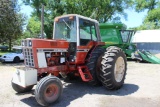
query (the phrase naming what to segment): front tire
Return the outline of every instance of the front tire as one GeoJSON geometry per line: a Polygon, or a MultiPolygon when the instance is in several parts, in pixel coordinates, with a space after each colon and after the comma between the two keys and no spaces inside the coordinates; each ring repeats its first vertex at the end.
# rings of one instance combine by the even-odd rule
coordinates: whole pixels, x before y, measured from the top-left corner
{"type": "Polygon", "coordinates": [[[17,56],[16,56],[13,61],[13,62],[17,63],[20,62],[20,58],[17,56]]]}
{"type": "Polygon", "coordinates": [[[25,87],[25,88],[18,85],[12,82],[12,88],[18,93],[22,93],[31,91],[34,85],[29,86],[25,87]]]}
{"type": "Polygon", "coordinates": [[[35,97],[38,103],[43,106],[48,106],[53,103],[57,101],[61,96],[63,89],[62,83],[61,83],[60,79],[54,76],[47,76],[43,78],[42,78],[39,83],[38,83],[36,88],[35,91],[35,97]]]}
{"type": "Polygon", "coordinates": [[[114,90],[121,88],[124,82],[125,77],[127,68],[127,62],[126,57],[124,53],[120,48],[113,46],[106,48],[106,51],[102,57],[101,65],[102,65],[100,76],[100,79],[102,83],[107,89],[114,90]]]}

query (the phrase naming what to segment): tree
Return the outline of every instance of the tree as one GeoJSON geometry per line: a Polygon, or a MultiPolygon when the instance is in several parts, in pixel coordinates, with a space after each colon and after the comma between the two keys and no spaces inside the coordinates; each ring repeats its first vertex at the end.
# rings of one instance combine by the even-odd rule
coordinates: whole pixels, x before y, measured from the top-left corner
{"type": "Polygon", "coordinates": [[[12,42],[18,38],[22,35],[22,29],[23,29],[22,27],[24,23],[25,18],[24,15],[20,14],[18,14],[18,9],[17,0],[1,0],[0,3],[0,20],[1,18],[0,23],[0,39],[1,37],[0,41],[3,42],[5,41],[6,42],[9,44],[9,50],[11,50],[12,42]]]}
{"type": "Polygon", "coordinates": [[[135,5],[136,3],[135,8],[136,6],[136,11],[139,12],[146,10],[148,11],[147,16],[145,16],[143,23],[140,27],[136,28],[142,30],[143,30],[147,29],[145,30],[149,29],[147,30],[152,29],[160,29],[160,1],[158,0],[146,0],[148,1],[144,0],[135,0],[135,5]]]}
{"type": "Polygon", "coordinates": [[[160,21],[160,8],[156,8],[158,9],[154,9],[148,12],[148,15],[146,16],[144,21],[146,22],[151,21],[156,22],[160,21]]]}
{"type": "Polygon", "coordinates": [[[44,30],[47,36],[47,38],[52,38],[53,26],[53,19],[57,16],[65,14],[78,14],[96,19],[100,22],[106,22],[110,20],[117,20],[117,17],[123,16],[126,17],[128,16],[124,13],[124,9],[128,8],[129,6],[132,2],[131,0],[80,0],[82,1],[78,0],[23,0],[24,2],[34,8],[33,16],[37,16],[41,21],[41,8],[42,4],[45,5],[44,16],[45,21],[44,26],[44,30]]]}
{"type": "Polygon", "coordinates": [[[26,27],[26,28],[23,33],[22,37],[19,39],[33,38],[39,38],[41,34],[41,30],[40,25],[41,27],[41,22],[39,20],[36,16],[34,16],[30,18],[26,27]]]}
{"type": "Polygon", "coordinates": [[[134,28],[131,29],[138,30],[152,30],[157,28],[155,24],[155,22],[146,22],[144,23],[138,27],[134,28]]]}
{"type": "Polygon", "coordinates": [[[65,13],[64,8],[64,4],[61,2],[64,0],[23,0],[24,3],[28,5],[29,5],[34,8],[34,13],[33,11],[32,16],[34,16],[38,17],[38,20],[41,21],[41,12],[42,4],[45,5],[44,12],[44,31],[47,37],[47,38],[51,39],[53,34],[52,35],[53,31],[53,20],[56,16],[61,15],[65,13]]]}
{"type": "Polygon", "coordinates": [[[33,37],[37,38],[40,34],[41,32],[40,31],[41,27],[40,29],[41,25],[41,23],[37,17],[36,16],[32,17],[31,17],[28,22],[28,24],[26,28],[27,28],[26,31],[27,31],[31,34],[29,35],[33,35],[28,37],[29,39],[29,37],[33,37]]]}
{"type": "Polygon", "coordinates": [[[135,1],[134,5],[135,3],[135,8],[137,12],[141,12],[147,9],[148,11],[148,12],[156,8],[157,8],[157,7],[159,4],[159,0],[135,0],[134,3],[135,1]]]}
{"type": "Polygon", "coordinates": [[[124,14],[124,9],[128,8],[128,5],[132,3],[132,1],[128,0],[85,0],[81,1],[77,0],[66,0],[66,4],[65,9],[66,9],[66,13],[72,13],[79,14],[96,19],[97,20],[102,23],[104,23],[108,21],[109,20],[117,19],[117,16],[122,16],[126,17],[127,16],[125,12],[124,14]]]}

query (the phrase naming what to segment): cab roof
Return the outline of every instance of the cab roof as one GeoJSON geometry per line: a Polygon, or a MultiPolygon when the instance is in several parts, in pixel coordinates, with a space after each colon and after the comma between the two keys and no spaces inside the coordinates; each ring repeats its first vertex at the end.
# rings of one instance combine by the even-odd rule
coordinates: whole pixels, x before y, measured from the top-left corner
{"type": "Polygon", "coordinates": [[[83,15],[73,14],[68,14],[60,16],[59,16],[54,19],[59,18],[61,18],[73,16],[78,17],[84,19],[89,20],[96,23],[99,23],[97,20],[89,18],[90,17],[81,16],[83,15]]]}

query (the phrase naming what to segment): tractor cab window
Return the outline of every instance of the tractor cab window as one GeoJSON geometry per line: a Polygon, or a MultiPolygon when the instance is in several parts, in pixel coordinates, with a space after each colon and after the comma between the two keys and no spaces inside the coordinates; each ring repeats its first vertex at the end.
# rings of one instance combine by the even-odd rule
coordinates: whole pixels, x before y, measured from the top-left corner
{"type": "Polygon", "coordinates": [[[76,18],[74,17],[73,16],[71,20],[70,17],[68,17],[64,18],[56,19],[59,21],[55,22],[55,30],[54,39],[61,39],[66,40],[70,42],[76,42],[77,41],[77,37],[76,33],[77,35],[76,18]]]}
{"type": "Polygon", "coordinates": [[[96,29],[95,25],[96,24],[90,21],[86,20],[80,18],[79,20],[79,24],[80,38],[80,45],[87,45],[89,41],[93,40],[96,41],[97,41],[96,29]]]}
{"type": "Polygon", "coordinates": [[[132,30],[122,30],[120,31],[121,33],[122,41],[125,43],[130,43],[132,37],[134,33],[134,31],[132,30]]]}

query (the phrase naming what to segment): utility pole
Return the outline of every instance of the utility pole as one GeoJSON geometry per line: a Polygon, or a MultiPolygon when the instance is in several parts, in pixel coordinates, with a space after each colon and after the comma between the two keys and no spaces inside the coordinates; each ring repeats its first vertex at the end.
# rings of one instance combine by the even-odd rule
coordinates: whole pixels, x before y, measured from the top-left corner
{"type": "Polygon", "coordinates": [[[44,39],[44,5],[42,3],[41,16],[41,38],[44,39]]]}

